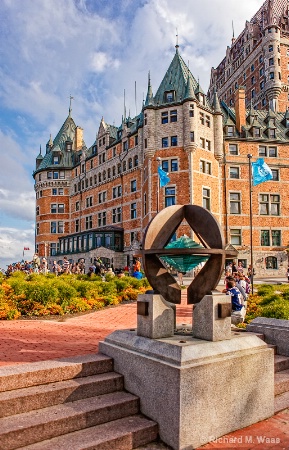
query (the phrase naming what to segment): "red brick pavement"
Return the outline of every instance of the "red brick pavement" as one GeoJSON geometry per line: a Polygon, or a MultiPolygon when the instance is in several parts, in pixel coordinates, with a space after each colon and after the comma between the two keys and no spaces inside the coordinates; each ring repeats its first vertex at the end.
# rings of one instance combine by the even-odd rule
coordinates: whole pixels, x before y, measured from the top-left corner
{"type": "MultiPolygon", "coordinates": [[[[71,318],[63,318],[52,320],[32,320],[0,321],[0,366],[17,364],[52,359],[68,356],[72,356],[98,352],[98,342],[114,330],[132,328],[136,328],[136,303],[130,303],[71,318]]],[[[202,449],[211,449],[274,450],[289,450],[289,408],[269,419],[229,434],[202,447],[202,449]]],[[[191,323],[192,311],[191,306],[179,305],[177,309],[177,323],[191,323]]]]}
{"type": "MultiPolygon", "coordinates": [[[[136,303],[130,303],[71,318],[63,318],[52,320],[30,320],[0,321],[0,366],[53,359],[68,356],[72,356],[98,352],[98,342],[103,339],[114,330],[121,329],[136,328],[136,303]]],[[[188,306],[177,306],[177,323],[191,323],[192,311],[192,307],[188,306]]]]}

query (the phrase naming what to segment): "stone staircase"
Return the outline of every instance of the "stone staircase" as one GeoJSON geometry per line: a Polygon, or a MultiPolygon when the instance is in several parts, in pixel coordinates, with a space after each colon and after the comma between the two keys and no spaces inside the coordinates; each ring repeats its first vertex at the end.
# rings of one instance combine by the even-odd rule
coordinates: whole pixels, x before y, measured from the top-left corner
{"type": "MultiPolygon", "coordinates": [[[[289,357],[277,354],[277,345],[267,344],[267,346],[274,349],[274,357],[275,385],[275,401],[274,406],[275,414],[289,407],[289,357]]],[[[265,341],[265,336],[260,333],[251,333],[256,335],[260,338],[265,341]]]]}
{"type": "Polygon", "coordinates": [[[275,372],[275,413],[276,413],[289,407],[289,357],[275,354],[274,360],[275,372]]]}
{"type": "Polygon", "coordinates": [[[100,354],[96,354],[50,361],[12,366],[0,367],[0,450],[7,450],[24,448],[28,450],[70,450],[86,449],[103,450],[128,450],[147,445],[157,439],[158,428],[156,423],[140,414],[139,405],[139,398],[123,390],[123,377],[113,371],[113,359],[100,354]]]}

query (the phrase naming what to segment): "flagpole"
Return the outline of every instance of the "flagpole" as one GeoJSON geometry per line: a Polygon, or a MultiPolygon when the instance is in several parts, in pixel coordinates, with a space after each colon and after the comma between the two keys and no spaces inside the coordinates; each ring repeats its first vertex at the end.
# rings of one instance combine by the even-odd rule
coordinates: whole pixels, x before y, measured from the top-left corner
{"type": "MultiPolygon", "coordinates": [[[[160,184],[159,175],[157,178],[157,213],[159,212],[160,202],[160,184]]],[[[161,159],[162,158],[158,157],[156,159],[158,166],[159,168],[161,164],[161,159]]]]}
{"type": "Polygon", "coordinates": [[[249,165],[249,198],[250,210],[249,214],[250,220],[250,243],[251,263],[251,284],[252,294],[254,291],[254,278],[253,257],[253,235],[252,216],[253,218],[252,211],[252,168],[251,164],[252,154],[248,154],[247,156],[249,165]]]}

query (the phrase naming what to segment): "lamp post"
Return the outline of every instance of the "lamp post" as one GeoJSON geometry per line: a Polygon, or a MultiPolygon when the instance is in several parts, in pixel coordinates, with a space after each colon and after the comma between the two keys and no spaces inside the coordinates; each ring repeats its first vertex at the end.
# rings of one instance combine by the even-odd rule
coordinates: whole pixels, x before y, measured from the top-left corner
{"type": "Polygon", "coordinates": [[[253,258],[253,236],[252,215],[252,168],[251,164],[252,154],[247,155],[249,167],[249,206],[250,212],[249,210],[250,230],[250,243],[251,263],[251,280],[252,292],[253,294],[254,288],[254,279],[253,258]]]}
{"type": "MultiPolygon", "coordinates": [[[[159,177],[157,177],[157,213],[159,212],[160,206],[160,191],[159,187],[160,187],[159,177]]],[[[161,159],[162,158],[158,157],[156,159],[158,166],[159,168],[161,164],[161,159]]]]}

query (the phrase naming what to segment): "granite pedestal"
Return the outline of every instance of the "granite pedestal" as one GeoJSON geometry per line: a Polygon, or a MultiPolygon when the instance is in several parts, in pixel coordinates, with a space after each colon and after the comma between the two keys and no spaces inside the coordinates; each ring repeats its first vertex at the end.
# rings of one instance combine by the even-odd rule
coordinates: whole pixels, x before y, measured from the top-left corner
{"type": "Polygon", "coordinates": [[[112,333],[99,344],[99,352],[114,358],[114,370],[124,375],[125,389],[139,397],[141,412],[158,423],[160,438],[175,450],[192,450],[225,434],[270,417],[274,412],[274,351],[256,336],[243,333],[233,333],[230,339],[213,342],[194,338],[190,336],[176,336],[159,339],[151,339],[137,335],[137,331],[121,330],[112,333]]]}

